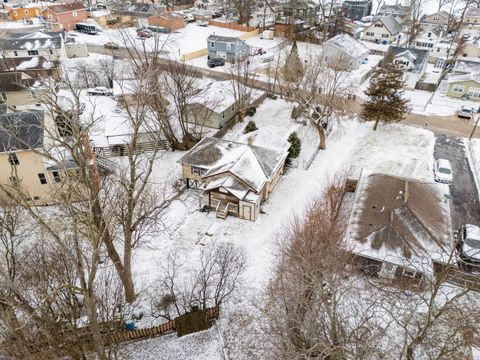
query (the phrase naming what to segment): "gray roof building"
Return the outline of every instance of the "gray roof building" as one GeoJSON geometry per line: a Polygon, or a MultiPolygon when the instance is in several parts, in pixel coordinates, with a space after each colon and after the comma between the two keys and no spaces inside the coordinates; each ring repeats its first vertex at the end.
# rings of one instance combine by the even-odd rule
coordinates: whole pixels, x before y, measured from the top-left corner
{"type": "Polygon", "coordinates": [[[44,111],[30,111],[28,112],[20,112],[0,114],[0,152],[7,152],[20,150],[24,150],[32,148],[39,148],[43,146],[44,128],[44,111]]]}
{"type": "Polygon", "coordinates": [[[388,16],[383,16],[379,19],[384,25],[391,34],[396,34],[401,31],[402,27],[400,24],[393,15],[386,15],[388,16]]]}
{"type": "Polygon", "coordinates": [[[58,32],[49,32],[37,31],[35,32],[21,32],[9,33],[7,38],[0,40],[0,45],[3,50],[37,50],[60,49],[62,46],[62,33],[58,32]]]}
{"type": "Polygon", "coordinates": [[[421,72],[424,68],[426,64],[428,56],[429,51],[427,50],[418,49],[414,47],[406,47],[390,46],[386,55],[391,54],[395,60],[401,58],[405,58],[409,60],[411,64],[408,69],[412,72],[421,72]]]}

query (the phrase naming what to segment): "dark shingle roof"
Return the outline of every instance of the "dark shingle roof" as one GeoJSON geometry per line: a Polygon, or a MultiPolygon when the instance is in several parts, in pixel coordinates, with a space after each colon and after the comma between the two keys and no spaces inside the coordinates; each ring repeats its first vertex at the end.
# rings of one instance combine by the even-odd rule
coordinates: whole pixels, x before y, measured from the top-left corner
{"type": "Polygon", "coordinates": [[[406,47],[390,46],[388,50],[389,53],[393,55],[394,58],[399,55],[405,53],[409,52],[415,57],[413,61],[414,67],[416,69],[420,69],[424,66],[423,65],[427,60],[428,55],[429,51],[427,50],[418,49],[414,47],[406,47]]]}
{"type": "Polygon", "coordinates": [[[8,34],[6,39],[0,40],[0,46],[5,50],[34,50],[53,49],[57,49],[61,48],[62,42],[62,34],[59,32],[50,32],[37,31],[33,32],[20,32],[12,33],[8,34]]]}
{"type": "Polygon", "coordinates": [[[66,4],[62,4],[52,5],[48,7],[48,9],[57,14],[73,11],[77,11],[79,10],[86,9],[86,7],[80,2],[75,2],[77,3],[66,4]]]}
{"type": "Polygon", "coordinates": [[[44,122],[44,111],[31,111],[29,112],[25,112],[0,114],[0,152],[4,152],[34,148],[40,148],[43,144],[44,122]]]}
{"type": "Polygon", "coordinates": [[[8,92],[23,91],[27,87],[31,86],[37,79],[33,79],[25,74],[20,72],[9,72],[7,73],[0,73],[0,92],[8,92]]]}

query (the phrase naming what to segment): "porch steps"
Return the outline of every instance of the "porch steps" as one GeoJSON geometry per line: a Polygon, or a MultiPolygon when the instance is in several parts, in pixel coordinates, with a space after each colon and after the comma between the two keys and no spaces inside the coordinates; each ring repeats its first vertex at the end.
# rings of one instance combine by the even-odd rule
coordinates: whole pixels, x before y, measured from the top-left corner
{"type": "Polygon", "coordinates": [[[228,204],[227,204],[222,208],[219,207],[216,212],[216,216],[217,218],[221,218],[225,220],[228,214],[228,204]]]}

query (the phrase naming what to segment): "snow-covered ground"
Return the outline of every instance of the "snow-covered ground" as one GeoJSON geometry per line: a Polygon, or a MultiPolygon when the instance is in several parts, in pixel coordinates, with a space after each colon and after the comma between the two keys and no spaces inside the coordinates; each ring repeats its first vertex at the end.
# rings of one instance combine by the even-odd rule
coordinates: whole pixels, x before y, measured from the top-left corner
{"type": "Polygon", "coordinates": [[[108,42],[116,42],[122,47],[130,47],[135,46],[140,49],[144,46],[147,51],[151,51],[155,49],[161,50],[167,53],[170,58],[178,59],[183,54],[203,49],[207,47],[207,37],[212,34],[228,36],[240,36],[243,32],[226,28],[222,28],[213,26],[201,27],[194,24],[187,24],[185,27],[169,34],[156,33],[154,37],[144,40],[137,39],[136,29],[132,27],[123,29],[105,29],[96,35],[90,35],[72,31],[69,34],[82,41],[90,45],[102,45],[108,42]]]}

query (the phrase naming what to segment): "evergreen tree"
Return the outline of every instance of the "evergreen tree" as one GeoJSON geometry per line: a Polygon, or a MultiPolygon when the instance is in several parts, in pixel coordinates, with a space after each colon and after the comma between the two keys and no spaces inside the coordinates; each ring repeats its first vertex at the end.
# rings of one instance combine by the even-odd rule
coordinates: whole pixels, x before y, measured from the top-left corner
{"type": "Polygon", "coordinates": [[[244,134],[246,134],[257,130],[256,123],[252,120],[248,122],[244,130],[244,134]]]}
{"type": "Polygon", "coordinates": [[[295,131],[291,133],[287,141],[291,144],[288,150],[288,158],[297,158],[299,155],[301,151],[301,141],[295,131]]]}
{"type": "Polygon", "coordinates": [[[387,123],[393,123],[402,121],[405,113],[409,111],[409,101],[403,97],[403,88],[405,84],[403,80],[403,70],[398,66],[390,61],[387,61],[383,66],[376,69],[373,74],[368,87],[365,93],[369,98],[362,105],[362,109],[360,113],[360,119],[364,121],[374,121],[375,123],[373,130],[377,129],[379,122],[387,123]]]}
{"type": "Polygon", "coordinates": [[[298,53],[298,49],[296,41],[293,41],[292,47],[288,56],[287,56],[285,64],[283,70],[283,76],[285,80],[289,82],[293,82],[304,75],[304,68],[301,60],[298,53]]]}

